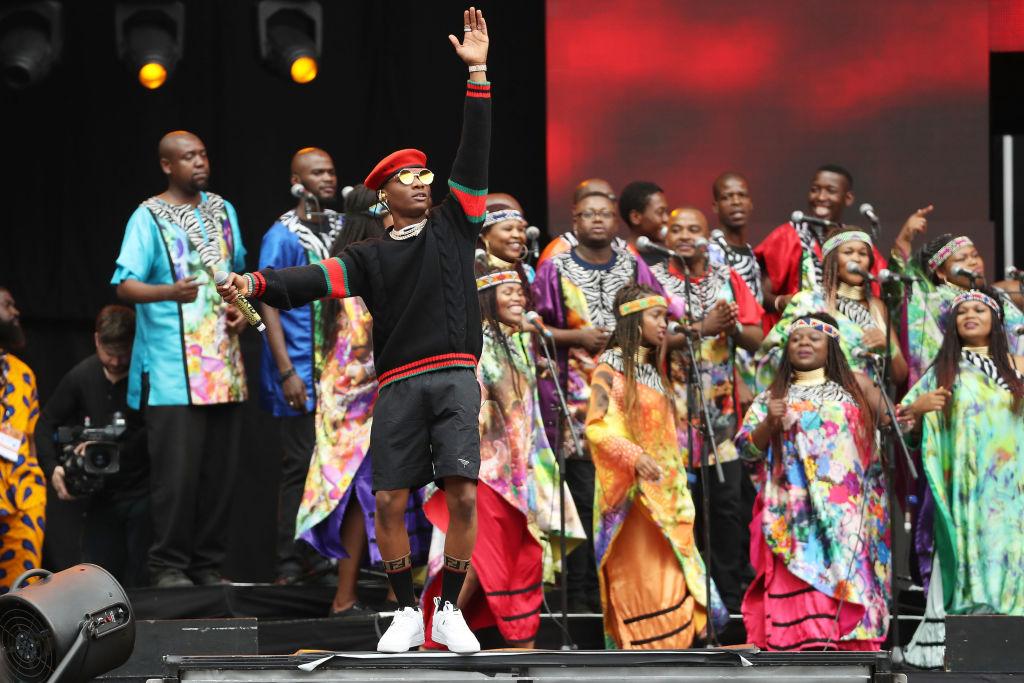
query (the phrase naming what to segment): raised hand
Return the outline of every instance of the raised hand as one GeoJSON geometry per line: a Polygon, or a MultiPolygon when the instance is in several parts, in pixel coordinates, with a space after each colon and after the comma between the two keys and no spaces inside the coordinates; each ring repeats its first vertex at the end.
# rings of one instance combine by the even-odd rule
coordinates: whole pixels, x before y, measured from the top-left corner
{"type": "Polygon", "coordinates": [[[912,250],[912,242],[918,235],[924,233],[927,229],[927,217],[934,209],[934,205],[929,205],[919,209],[909,216],[902,227],[895,241],[895,246],[903,252],[905,257],[909,257],[912,250]]]}
{"type": "Polygon", "coordinates": [[[486,64],[489,42],[486,22],[481,11],[471,7],[464,14],[464,36],[461,44],[455,35],[449,35],[449,40],[461,60],[469,66],[486,64]]]}

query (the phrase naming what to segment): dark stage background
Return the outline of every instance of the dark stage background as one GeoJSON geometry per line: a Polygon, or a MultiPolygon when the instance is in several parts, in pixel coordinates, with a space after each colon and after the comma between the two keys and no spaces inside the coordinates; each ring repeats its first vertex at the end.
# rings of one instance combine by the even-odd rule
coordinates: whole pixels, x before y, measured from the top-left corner
{"type": "MultiPolygon", "coordinates": [[[[643,2],[551,0],[548,4],[548,175],[552,225],[567,225],[572,187],[586,176],[606,177],[618,188],[635,179],[653,180],[664,187],[671,206],[692,205],[710,211],[712,180],[728,168],[748,175],[755,204],[751,236],[755,243],[796,209],[805,209],[805,194],[814,168],[823,163],[841,163],[855,175],[857,202],[873,202],[890,240],[909,212],[933,202],[932,232],[939,233],[944,224],[985,237],[984,250],[991,256],[988,167],[988,3],[975,0],[875,0],[864,2],[770,2],[742,0],[726,3],[668,0],[643,2]]],[[[846,220],[862,221],[853,206],[846,220]]]]}
{"type": "MultiPolygon", "coordinates": [[[[294,202],[289,195],[289,159],[296,149],[314,144],[333,154],[342,185],[360,182],[379,157],[400,147],[421,147],[444,180],[458,144],[466,71],[446,39],[449,33],[461,35],[463,2],[324,2],[324,51],[317,80],[301,87],[271,74],[259,63],[254,0],[186,1],[185,52],[177,70],[162,89],[146,92],[117,60],[112,1],[64,2],[65,42],[62,62],[42,84],[22,92],[0,91],[4,124],[0,201],[9,208],[1,220],[0,280],[14,291],[30,341],[24,357],[37,374],[44,401],[69,367],[92,352],[91,321],[100,307],[116,300],[109,282],[127,218],[140,201],[165,189],[155,149],[161,134],[179,127],[197,132],[208,146],[212,169],[211,189],[233,202],[238,210],[250,267],[255,267],[262,233],[294,202]]],[[[533,0],[513,3],[483,2],[493,40],[489,74],[496,90],[490,188],[521,196],[530,216],[546,215],[543,3],[533,0]]],[[[279,458],[273,422],[251,402],[246,410],[245,468],[237,482],[225,482],[225,496],[233,486],[237,502],[226,575],[240,581],[271,580],[279,458]]],[[[46,553],[52,570],[67,562],[72,541],[62,531],[57,512],[52,515],[46,553]]],[[[245,334],[243,348],[253,397],[259,361],[259,338],[251,331],[245,334]]]]}

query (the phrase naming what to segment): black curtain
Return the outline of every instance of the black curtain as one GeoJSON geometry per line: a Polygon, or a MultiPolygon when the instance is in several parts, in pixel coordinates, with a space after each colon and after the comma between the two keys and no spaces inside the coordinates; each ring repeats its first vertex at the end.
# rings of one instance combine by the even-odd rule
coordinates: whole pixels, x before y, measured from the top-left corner
{"type": "MultiPolygon", "coordinates": [[[[199,134],[208,148],[212,168],[211,189],[231,201],[238,211],[250,268],[255,266],[263,233],[293,202],[288,193],[290,156],[302,146],[320,146],[333,154],[341,185],[359,183],[380,157],[400,147],[421,147],[439,176],[439,194],[457,148],[466,70],[448,45],[447,34],[462,34],[462,1],[323,2],[324,46],[317,80],[301,87],[267,70],[259,61],[255,0],[186,0],[184,56],[164,87],[147,92],[117,59],[112,1],[90,2],[64,2],[65,38],[61,61],[43,83],[21,92],[1,90],[4,127],[0,198],[7,209],[0,221],[0,283],[14,291],[30,343],[22,355],[37,374],[43,402],[72,364],[92,352],[91,322],[99,308],[116,300],[109,282],[127,218],[140,201],[166,188],[155,154],[158,139],[169,130],[186,129],[199,134]]],[[[518,196],[530,217],[546,217],[544,6],[540,0],[482,3],[493,39],[488,75],[494,84],[494,124],[490,188],[518,196]]],[[[251,402],[246,408],[245,467],[235,486],[236,513],[226,574],[239,581],[271,579],[279,457],[272,422],[251,402]]],[[[256,395],[260,340],[250,331],[242,343],[253,399],[256,395]]],[[[50,527],[51,538],[60,539],[61,528],[50,527]]]]}

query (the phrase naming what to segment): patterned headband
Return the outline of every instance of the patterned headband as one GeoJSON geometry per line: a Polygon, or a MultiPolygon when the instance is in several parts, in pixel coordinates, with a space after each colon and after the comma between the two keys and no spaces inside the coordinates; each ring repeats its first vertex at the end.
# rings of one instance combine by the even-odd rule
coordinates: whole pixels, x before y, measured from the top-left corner
{"type": "Polygon", "coordinates": [[[989,296],[982,292],[977,290],[968,290],[956,296],[953,300],[951,310],[954,310],[961,304],[968,301],[974,301],[982,303],[991,308],[998,316],[1001,312],[999,304],[989,296]]]}
{"type": "Polygon", "coordinates": [[[850,231],[837,234],[826,240],[822,247],[822,252],[823,258],[843,243],[851,241],[860,241],[866,243],[869,247],[873,244],[870,236],[866,233],[862,231],[850,231]]]}
{"type": "Polygon", "coordinates": [[[936,271],[954,252],[964,247],[974,245],[970,237],[960,236],[953,239],[947,243],[930,258],[927,265],[932,272],[936,271]]]}
{"type": "Polygon", "coordinates": [[[620,316],[624,317],[647,309],[659,306],[666,307],[668,306],[666,299],[660,295],[655,295],[627,302],[620,305],[618,310],[620,316]]]}
{"type": "Polygon", "coordinates": [[[526,223],[523,213],[514,209],[504,209],[491,212],[487,212],[483,227],[485,229],[490,227],[497,223],[509,220],[517,220],[526,223]]]}
{"type": "Polygon", "coordinates": [[[520,277],[519,272],[506,270],[504,271],[498,271],[487,274],[477,278],[476,283],[478,292],[492,287],[511,282],[519,284],[523,284],[520,277]]]}
{"type": "Polygon", "coordinates": [[[808,328],[817,330],[825,333],[834,339],[838,340],[840,336],[838,329],[832,325],[820,320],[814,318],[804,317],[796,320],[790,325],[787,331],[787,335],[791,335],[796,330],[802,328],[808,328]]]}

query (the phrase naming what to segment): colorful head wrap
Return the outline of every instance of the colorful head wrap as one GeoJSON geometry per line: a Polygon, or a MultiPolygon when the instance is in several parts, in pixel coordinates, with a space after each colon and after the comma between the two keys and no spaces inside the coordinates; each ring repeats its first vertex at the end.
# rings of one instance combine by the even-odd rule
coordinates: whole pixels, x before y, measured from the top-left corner
{"type": "Polygon", "coordinates": [[[488,288],[511,282],[513,283],[522,284],[522,281],[518,272],[510,270],[503,270],[490,273],[477,278],[476,283],[478,292],[488,288]]]}
{"type": "Polygon", "coordinates": [[[860,241],[872,246],[872,240],[868,233],[861,231],[848,231],[834,235],[824,242],[822,249],[823,258],[843,243],[851,241],[860,241]]]}
{"type": "Polygon", "coordinates": [[[811,328],[825,333],[834,339],[838,340],[840,335],[839,330],[832,325],[818,319],[809,317],[802,317],[794,321],[789,327],[787,331],[787,335],[791,335],[796,330],[802,328],[811,328]]]}
{"type": "Polygon", "coordinates": [[[983,292],[971,289],[973,290],[967,290],[956,296],[953,300],[951,310],[954,310],[961,304],[968,301],[976,301],[984,304],[991,308],[998,316],[1001,312],[999,303],[983,292]]]}
{"type": "Polygon", "coordinates": [[[515,209],[501,209],[494,211],[488,211],[483,224],[483,229],[486,229],[500,222],[511,220],[517,220],[526,223],[523,213],[515,209]]]}
{"type": "Polygon", "coordinates": [[[625,316],[658,306],[667,307],[668,305],[666,299],[660,295],[653,295],[646,297],[626,302],[620,305],[618,309],[620,316],[625,316]]]}
{"type": "Polygon", "coordinates": [[[932,272],[936,271],[952,254],[963,247],[973,245],[972,240],[968,237],[964,236],[960,236],[953,239],[947,243],[930,258],[927,265],[932,272]]]}

